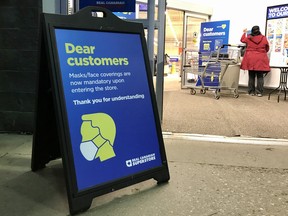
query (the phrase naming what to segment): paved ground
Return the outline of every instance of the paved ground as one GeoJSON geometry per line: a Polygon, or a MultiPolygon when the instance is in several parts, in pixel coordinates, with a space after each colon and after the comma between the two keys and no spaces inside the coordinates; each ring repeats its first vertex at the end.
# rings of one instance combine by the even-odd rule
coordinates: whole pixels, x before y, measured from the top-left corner
{"type": "MultiPolygon", "coordinates": [[[[199,141],[184,138],[179,135],[164,135],[165,143],[171,178],[168,184],[159,185],[153,180],[149,180],[106,195],[95,198],[90,209],[80,215],[125,216],[148,216],[155,215],[162,216],[166,215],[177,216],[226,216],[237,215],[246,216],[250,215],[257,216],[261,215],[278,216],[288,215],[288,148],[287,141],[275,141],[274,145],[240,144],[219,142],[199,141]]],[[[0,134],[0,141],[1,145],[0,152],[0,216],[7,216],[60,216],[69,214],[61,161],[57,160],[50,163],[47,168],[35,173],[30,170],[31,147],[32,135],[14,135],[0,134]]]]}
{"type": "MultiPolygon", "coordinates": [[[[171,216],[276,216],[283,216],[288,215],[288,142],[286,133],[288,124],[287,115],[287,102],[282,100],[278,104],[276,94],[269,101],[267,95],[261,98],[247,96],[243,91],[237,100],[228,94],[223,94],[219,100],[215,100],[212,93],[191,95],[188,90],[181,90],[177,80],[166,77],[165,84],[163,123],[164,139],[171,179],[168,184],[158,185],[153,179],[95,198],[90,209],[80,215],[123,216],[171,216]]],[[[46,168],[35,173],[30,170],[31,161],[32,135],[6,134],[0,134],[0,216],[57,216],[68,215],[69,211],[61,160],[51,161],[46,168]]]]}
{"type": "Polygon", "coordinates": [[[180,80],[174,77],[165,77],[165,83],[163,119],[162,126],[163,131],[168,132],[177,132],[199,134],[207,134],[220,135],[232,137],[237,136],[260,137],[280,138],[284,139],[288,138],[288,131],[287,133],[288,123],[287,113],[288,107],[288,100],[284,101],[284,93],[280,98],[280,103],[277,102],[277,94],[273,94],[268,101],[268,92],[271,90],[266,90],[263,97],[250,96],[246,94],[246,89],[239,87],[240,98],[235,99],[229,91],[223,91],[219,100],[214,99],[214,93],[211,91],[207,91],[206,94],[200,94],[198,89],[196,95],[191,95],[189,89],[181,89],[180,80]]]}

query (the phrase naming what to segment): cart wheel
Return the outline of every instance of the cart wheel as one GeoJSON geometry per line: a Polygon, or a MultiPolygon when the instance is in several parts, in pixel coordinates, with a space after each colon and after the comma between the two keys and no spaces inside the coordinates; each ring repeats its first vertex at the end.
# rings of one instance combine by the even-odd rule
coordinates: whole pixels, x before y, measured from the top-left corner
{"type": "Polygon", "coordinates": [[[190,92],[191,95],[195,95],[196,94],[196,90],[195,89],[191,89],[190,92]]]}
{"type": "Polygon", "coordinates": [[[239,94],[235,94],[234,97],[234,98],[238,98],[239,96],[239,94]]]}
{"type": "Polygon", "coordinates": [[[218,100],[220,97],[220,95],[215,95],[215,99],[218,100]]]}
{"type": "Polygon", "coordinates": [[[201,94],[205,94],[206,92],[206,90],[205,89],[201,89],[200,92],[201,94]]]}

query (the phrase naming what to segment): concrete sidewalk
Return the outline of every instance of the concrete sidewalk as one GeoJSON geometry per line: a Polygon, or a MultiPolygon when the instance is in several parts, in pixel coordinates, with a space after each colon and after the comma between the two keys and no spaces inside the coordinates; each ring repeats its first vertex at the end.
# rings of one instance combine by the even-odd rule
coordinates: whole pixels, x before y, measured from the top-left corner
{"type": "MultiPolygon", "coordinates": [[[[275,139],[272,144],[255,144],[255,138],[250,145],[246,138],[245,145],[237,144],[240,138],[229,138],[229,142],[221,142],[220,136],[219,142],[202,141],[195,139],[195,136],[187,135],[164,134],[165,145],[171,178],[168,184],[158,185],[153,179],[95,198],[90,209],[80,215],[125,216],[149,216],[153,215],[165,216],[169,215],[178,216],[213,216],[250,215],[257,216],[261,215],[278,216],[288,215],[288,148],[287,141],[275,139]]],[[[0,134],[0,195],[0,216],[49,216],[68,215],[69,211],[61,160],[50,162],[47,168],[35,173],[30,170],[32,142],[32,135],[0,134]]]]}
{"type": "MultiPolygon", "coordinates": [[[[190,216],[258,216],[262,215],[277,216],[288,215],[288,149],[287,130],[288,126],[287,109],[287,103],[282,96],[278,104],[276,95],[272,95],[269,101],[267,94],[259,98],[246,95],[245,89],[240,91],[240,96],[236,99],[229,93],[221,92],[220,100],[215,100],[213,92],[209,91],[204,95],[200,94],[191,95],[188,89],[180,89],[180,78],[167,76],[165,82],[162,128],[171,179],[168,184],[158,185],[153,179],[95,198],[90,209],[80,215],[123,216],[190,216]]],[[[69,214],[69,211],[61,159],[50,162],[46,168],[35,173],[30,170],[32,146],[32,135],[0,134],[0,216],[60,216],[69,214]]]]}

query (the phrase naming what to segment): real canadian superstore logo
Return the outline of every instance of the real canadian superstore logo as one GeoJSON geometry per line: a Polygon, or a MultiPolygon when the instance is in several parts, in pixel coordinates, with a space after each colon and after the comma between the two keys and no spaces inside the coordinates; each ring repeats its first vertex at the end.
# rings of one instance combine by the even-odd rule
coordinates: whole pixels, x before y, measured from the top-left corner
{"type": "Polygon", "coordinates": [[[127,167],[131,167],[139,165],[152,161],[156,160],[156,158],[155,153],[150,154],[146,155],[131,159],[127,160],[126,161],[126,165],[127,167]]]}

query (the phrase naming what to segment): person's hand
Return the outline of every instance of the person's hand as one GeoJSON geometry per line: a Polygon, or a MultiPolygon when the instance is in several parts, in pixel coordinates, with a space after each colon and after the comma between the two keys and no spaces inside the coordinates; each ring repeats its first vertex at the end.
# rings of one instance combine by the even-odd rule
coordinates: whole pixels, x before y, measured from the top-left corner
{"type": "Polygon", "coordinates": [[[247,28],[245,28],[244,30],[243,28],[243,33],[246,33],[247,32],[247,28]]]}

